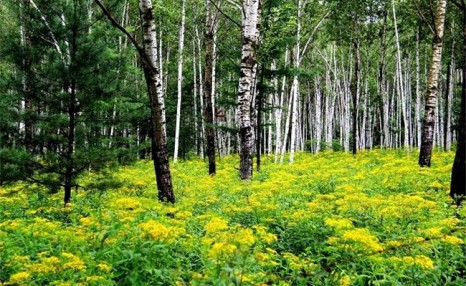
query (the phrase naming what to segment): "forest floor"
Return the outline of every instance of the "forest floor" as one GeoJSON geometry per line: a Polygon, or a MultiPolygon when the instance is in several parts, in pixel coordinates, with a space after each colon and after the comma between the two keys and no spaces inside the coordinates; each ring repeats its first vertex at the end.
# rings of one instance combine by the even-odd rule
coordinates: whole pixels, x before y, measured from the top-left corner
{"type": "Polygon", "coordinates": [[[297,154],[294,165],[273,163],[273,157],[264,157],[262,171],[254,173],[254,180],[243,182],[239,180],[237,171],[238,157],[219,158],[217,176],[207,176],[206,163],[196,158],[171,165],[177,204],[167,205],[158,202],[151,162],[145,161],[111,170],[83,175],[78,182],[88,190],[77,189],[69,207],[62,207],[62,193],[51,195],[42,187],[21,182],[0,188],[0,285],[113,285],[466,285],[465,232],[466,209],[454,205],[448,195],[453,153],[434,152],[432,168],[420,168],[417,164],[418,153],[393,150],[376,150],[359,153],[356,157],[346,153],[324,152],[314,155],[305,153],[297,154]]]}

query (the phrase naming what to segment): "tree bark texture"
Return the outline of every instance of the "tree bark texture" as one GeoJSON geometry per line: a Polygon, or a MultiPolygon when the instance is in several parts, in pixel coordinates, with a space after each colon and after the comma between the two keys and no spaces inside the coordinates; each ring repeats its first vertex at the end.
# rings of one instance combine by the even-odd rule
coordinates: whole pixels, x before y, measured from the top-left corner
{"type": "Polygon", "coordinates": [[[451,181],[450,195],[454,198],[461,197],[461,195],[463,200],[466,195],[466,133],[466,65],[466,7],[463,1],[462,13],[463,11],[463,56],[462,79],[461,107],[460,112],[460,116],[457,128],[458,139],[457,142],[457,148],[453,165],[451,181]]]}
{"type": "Polygon", "coordinates": [[[179,35],[178,59],[178,64],[177,87],[177,93],[178,91],[177,100],[177,109],[176,118],[175,137],[174,158],[174,162],[176,162],[178,158],[179,144],[181,117],[182,88],[183,78],[183,53],[184,45],[185,23],[185,8],[186,0],[182,1],[181,21],[179,35]]]}
{"type": "Polygon", "coordinates": [[[352,153],[355,154],[357,153],[358,141],[358,101],[360,89],[360,42],[358,38],[353,41],[354,49],[354,73],[351,84],[352,104],[353,109],[352,112],[352,153]]]}
{"type": "Polygon", "coordinates": [[[139,0],[139,7],[143,37],[143,46],[145,59],[143,59],[143,68],[148,90],[151,108],[152,138],[152,156],[156,175],[156,179],[158,190],[158,197],[160,201],[175,203],[168,157],[166,137],[166,129],[165,108],[161,78],[157,67],[158,63],[158,58],[156,34],[155,22],[153,17],[151,0],[139,0]]]}
{"type": "Polygon", "coordinates": [[[438,0],[435,12],[435,31],[432,48],[432,60],[427,80],[427,93],[425,99],[425,111],[422,129],[420,154],[419,159],[419,165],[422,167],[431,167],[431,159],[434,135],[435,117],[436,117],[435,112],[437,104],[438,83],[439,75],[441,71],[441,60],[443,43],[444,27],[446,7],[446,0],[438,0]]]}
{"type": "Polygon", "coordinates": [[[260,0],[243,0],[243,6],[244,14],[242,24],[242,45],[241,58],[240,73],[238,91],[238,117],[239,133],[240,155],[240,176],[243,180],[252,178],[253,168],[254,131],[253,128],[253,119],[251,115],[252,101],[255,75],[256,55],[255,49],[259,41],[258,34],[258,24],[260,9],[260,0]]]}
{"type": "Polygon", "coordinates": [[[209,164],[209,175],[215,175],[216,171],[215,144],[215,135],[213,115],[212,89],[213,87],[212,83],[213,61],[214,45],[215,19],[210,1],[207,1],[206,21],[205,40],[205,45],[206,51],[205,58],[204,91],[204,102],[205,112],[204,116],[205,124],[206,148],[209,164]]]}

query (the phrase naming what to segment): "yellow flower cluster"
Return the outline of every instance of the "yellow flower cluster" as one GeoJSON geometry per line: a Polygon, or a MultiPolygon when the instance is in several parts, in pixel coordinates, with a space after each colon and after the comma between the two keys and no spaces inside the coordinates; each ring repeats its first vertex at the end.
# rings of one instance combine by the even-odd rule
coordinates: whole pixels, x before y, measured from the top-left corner
{"type": "Polygon", "coordinates": [[[71,253],[64,252],[60,255],[65,258],[66,262],[63,264],[63,268],[65,269],[78,270],[82,270],[86,269],[86,266],[84,262],[77,256],[71,253]]]}
{"type": "Polygon", "coordinates": [[[362,252],[373,253],[379,252],[383,250],[383,247],[380,243],[376,236],[373,235],[368,229],[362,228],[357,228],[348,230],[343,230],[340,237],[330,237],[328,241],[330,245],[335,245],[335,246],[357,250],[362,252]]]}
{"type": "Polygon", "coordinates": [[[153,220],[150,220],[145,222],[138,225],[142,230],[144,235],[149,235],[152,239],[165,241],[168,242],[172,242],[176,240],[179,236],[185,234],[186,230],[184,228],[172,226],[167,226],[157,221],[153,220]]]}
{"type": "MultiPolygon", "coordinates": [[[[445,191],[451,169],[452,153],[435,154],[433,168],[418,168],[415,151],[409,154],[396,151],[376,150],[354,156],[344,153],[324,152],[314,155],[299,153],[293,165],[273,164],[274,158],[265,156],[262,171],[249,181],[241,182],[236,174],[237,156],[222,158],[215,178],[205,174],[205,162],[195,159],[173,165],[173,180],[177,203],[173,205],[158,202],[156,188],[153,184],[153,163],[145,160],[122,168],[112,174],[123,186],[107,192],[98,198],[89,192],[79,192],[70,208],[61,209],[61,194],[50,196],[50,202],[27,210],[19,209],[32,202],[39,205],[33,198],[22,194],[24,185],[10,192],[10,187],[0,187],[0,203],[5,219],[0,222],[0,255],[10,276],[7,284],[27,285],[34,279],[35,284],[66,285],[112,285],[114,263],[121,260],[113,250],[120,245],[154,245],[154,241],[170,250],[170,257],[183,256],[165,277],[170,285],[228,285],[232,283],[244,285],[297,285],[301,283],[322,284],[324,280],[335,285],[347,285],[376,278],[366,271],[362,280],[357,271],[362,266],[383,264],[378,270],[382,276],[399,275],[396,279],[405,282],[406,271],[413,271],[421,277],[424,271],[437,271],[438,258],[429,258],[433,245],[440,245],[447,251],[458,253],[464,243],[465,234],[457,231],[465,226],[466,208],[450,206],[451,201],[445,191]],[[108,261],[94,261],[98,257],[85,254],[100,250],[109,255],[108,261]],[[31,253],[24,253],[20,242],[22,238],[31,242],[31,253]],[[43,249],[59,249],[64,253],[39,253],[43,249]],[[196,261],[185,259],[186,253],[195,253],[196,261]],[[302,283],[301,278],[310,280],[302,283]]],[[[92,184],[101,178],[101,174],[89,174],[80,179],[80,185],[92,184]]]]}

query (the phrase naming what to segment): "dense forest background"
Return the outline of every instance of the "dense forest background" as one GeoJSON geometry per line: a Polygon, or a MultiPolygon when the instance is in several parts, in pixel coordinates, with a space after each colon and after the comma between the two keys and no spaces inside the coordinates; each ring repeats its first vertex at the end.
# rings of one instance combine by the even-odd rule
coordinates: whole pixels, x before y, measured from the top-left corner
{"type": "MultiPolygon", "coordinates": [[[[433,105],[428,106],[433,112],[433,146],[450,150],[457,140],[459,130],[464,64],[464,1],[450,1],[447,6],[442,36],[438,33],[438,1],[364,0],[355,1],[265,0],[259,4],[258,40],[252,45],[255,51],[254,80],[249,104],[257,159],[255,165],[260,168],[260,154],[274,154],[276,162],[283,162],[285,157],[292,162],[296,151],[318,152],[326,149],[355,152],[375,148],[405,148],[410,150],[421,146],[433,50],[439,39],[443,45],[439,78],[433,105]]],[[[49,185],[52,192],[76,186],[75,177],[84,170],[95,170],[113,163],[124,163],[151,157],[152,117],[143,64],[133,41],[144,43],[138,1],[102,1],[108,15],[92,0],[4,0],[0,5],[0,184],[13,180],[26,179],[49,185]],[[112,27],[109,15],[126,31],[127,35],[112,27]]],[[[165,107],[167,151],[175,160],[207,155],[209,137],[216,157],[240,152],[239,109],[238,99],[244,41],[245,14],[241,1],[223,0],[153,1],[157,61],[165,107]]]]}

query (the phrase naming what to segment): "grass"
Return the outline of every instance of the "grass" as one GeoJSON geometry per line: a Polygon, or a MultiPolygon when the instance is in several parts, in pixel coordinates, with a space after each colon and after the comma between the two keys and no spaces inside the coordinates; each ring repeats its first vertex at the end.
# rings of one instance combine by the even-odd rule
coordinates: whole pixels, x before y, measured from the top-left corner
{"type": "Polygon", "coordinates": [[[200,160],[191,160],[171,165],[177,202],[174,206],[158,203],[151,161],[145,161],[101,173],[88,173],[79,180],[89,191],[77,190],[70,207],[61,207],[61,194],[51,195],[40,186],[20,182],[0,189],[0,285],[143,285],[465,285],[465,209],[453,205],[448,193],[453,153],[434,152],[432,168],[418,168],[417,154],[394,150],[376,150],[359,153],[356,157],[346,153],[325,152],[315,155],[299,153],[293,165],[273,163],[273,157],[265,157],[261,173],[255,173],[252,181],[240,182],[236,169],[238,157],[220,158],[216,177],[207,176],[206,164],[200,160]]]}

